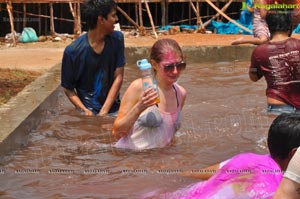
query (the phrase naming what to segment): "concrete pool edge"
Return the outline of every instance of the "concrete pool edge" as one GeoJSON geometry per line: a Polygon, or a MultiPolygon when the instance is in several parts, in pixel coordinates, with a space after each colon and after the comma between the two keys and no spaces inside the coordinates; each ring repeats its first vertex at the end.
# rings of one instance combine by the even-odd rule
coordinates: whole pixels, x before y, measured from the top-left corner
{"type": "MultiPolygon", "coordinates": [[[[51,111],[50,107],[57,101],[57,91],[60,86],[60,74],[61,64],[58,63],[32,83],[24,88],[17,96],[13,98],[6,104],[0,106],[0,156],[4,155],[27,144],[28,135],[29,133],[36,128],[43,119],[47,111],[51,111]]],[[[183,46],[182,48],[188,62],[197,62],[201,63],[206,62],[239,61],[243,61],[250,60],[251,53],[255,46],[183,46]]],[[[149,53],[150,47],[147,46],[143,47],[126,47],[126,56],[127,64],[135,64],[136,60],[149,57],[149,53]]]]}
{"type": "Polygon", "coordinates": [[[0,106],[0,127],[1,125],[0,134],[0,156],[7,154],[7,153],[20,147],[26,145],[27,141],[27,136],[29,132],[35,129],[39,124],[43,118],[43,114],[49,105],[47,103],[51,102],[50,97],[53,92],[59,87],[60,81],[60,64],[57,64],[48,71],[38,78],[33,82],[25,87],[17,96],[11,99],[5,104],[0,106]],[[40,105],[45,104],[42,106],[40,105]]]}
{"type": "MultiPolygon", "coordinates": [[[[246,61],[250,60],[252,51],[257,46],[253,45],[247,45],[225,46],[221,46],[215,45],[217,46],[183,46],[182,49],[186,57],[187,62],[212,62],[235,61],[246,61]]],[[[150,46],[144,47],[126,47],[126,57],[127,63],[135,64],[137,59],[149,58],[150,46]]]]}

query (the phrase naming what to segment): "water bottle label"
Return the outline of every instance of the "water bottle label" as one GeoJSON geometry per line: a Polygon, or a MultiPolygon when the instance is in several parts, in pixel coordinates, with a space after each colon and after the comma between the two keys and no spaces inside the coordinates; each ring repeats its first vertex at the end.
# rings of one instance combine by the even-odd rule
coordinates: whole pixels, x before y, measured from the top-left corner
{"type": "Polygon", "coordinates": [[[146,88],[151,88],[152,87],[148,82],[144,82],[143,87],[144,85],[144,88],[148,89],[146,88]]]}

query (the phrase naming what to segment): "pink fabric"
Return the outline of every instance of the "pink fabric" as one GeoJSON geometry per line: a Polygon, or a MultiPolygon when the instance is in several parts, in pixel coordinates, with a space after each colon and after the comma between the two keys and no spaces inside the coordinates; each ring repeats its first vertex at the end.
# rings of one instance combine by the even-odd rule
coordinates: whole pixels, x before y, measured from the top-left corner
{"type": "Polygon", "coordinates": [[[183,189],[181,189],[173,193],[162,194],[159,198],[178,199],[248,199],[246,198],[255,199],[271,199],[281,180],[282,176],[281,170],[277,163],[268,155],[260,155],[249,153],[244,153],[233,157],[227,164],[226,164],[212,177],[206,181],[200,182],[183,189]]]}
{"type": "Polygon", "coordinates": [[[265,37],[269,39],[270,39],[270,34],[268,26],[265,20],[263,19],[262,18],[259,9],[255,8],[253,12],[253,22],[252,24],[254,37],[260,38],[264,36],[265,37]]]}

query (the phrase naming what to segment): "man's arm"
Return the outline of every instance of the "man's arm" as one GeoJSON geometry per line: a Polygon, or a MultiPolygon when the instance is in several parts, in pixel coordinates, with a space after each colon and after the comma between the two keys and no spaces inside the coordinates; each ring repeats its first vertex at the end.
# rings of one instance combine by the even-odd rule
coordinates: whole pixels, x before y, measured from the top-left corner
{"type": "Polygon", "coordinates": [[[255,68],[250,67],[249,72],[249,76],[250,80],[254,81],[255,82],[257,81],[262,77],[257,74],[257,69],[255,68]]]}
{"type": "Polygon", "coordinates": [[[217,164],[209,166],[205,168],[194,171],[187,171],[179,174],[181,175],[181,176],[197,178],[204,180],[208,180],[211,177],[218,171],[220,167],[220,163],[217,163],[217,164]]]}
{"type": "Polygon", "coordinates": [[[114,102],[117,97],[120,90],[123,82],[124,72],[124,67],[119,67],[115,70],[114,77],[114,81],[110,89],[107,97],[104,104],[103,105],[98,115],[102,116],[108,114],[108,113],[114,102]]]}
{"type": "Polygon", "coordinates": [[[76,108],[83,111],[85,114],[86,115],[93,115],[93,113],[85,107],[75,91],[74,86],[74,75],[73,77],[74,71],[74,63],[71,55],[72,49],[69,45],[65,50],[63,56],[62,62],[61,79],[61,85],[64,89],[64,91],[66,95],[71,102],[75,107],[76,108]]]}
{"type": "Polygon", "coordinates": [[[299,199],[300,197],[300,187],[299,183],[297,183],[291,180],[284,177],[281,182],[273,198],[274,199],[299,199]]]}
{"type": "Polygon", "coordinates": [[[251,58],[251,64],[249,68],[249,74],[248,72],[250,80],[254,81],[255,82],[259,80],[262,76],[262,74],[260,74],[258,70],[259,70],[258,67],[259,69],[259,64],[257,63],[258,61],[255,55],[257,52],[256,47],[253,52],[251,58]]]}
{"type": "Polygon", "coordinates": [[[296,152],[291,159],[288,165],[287,169],[284,174],[284,177],[281,182],[278,189],[275,194],[275,195],[273,199],[299,199],[300,197],[300,146],[296,151],[296,152]]]}
{"type": "Polygon", "coordinates": [[[84,111],[85,115],[92,116],[93,114],[90,110],[86,108],[74,90],[70,90],[65,88],[64,91],[67,96],[71,102],[76,108],[81,110],[84,111]]]}

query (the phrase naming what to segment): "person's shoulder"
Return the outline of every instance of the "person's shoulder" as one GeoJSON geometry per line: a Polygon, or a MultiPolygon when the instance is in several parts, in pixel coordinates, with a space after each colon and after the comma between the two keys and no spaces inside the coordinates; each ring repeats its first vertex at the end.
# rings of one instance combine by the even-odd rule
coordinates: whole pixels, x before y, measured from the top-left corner
{"type": "Polygon", "coordinates": [[[139,95],[143,90],[142,83],[143,85],[142,80],[143,79],[139,78],[137,79],[136,79],[130,83],[130,84],[126,90],[126,94],[127,93],[130,95],[139,96],[139,95]]]}
{"type": "Polygon", "coordinates": [[[291,42],[300,43],[300,39],[292,37],[290,37],[290,38],[286,40],[289,42],[291,42]]]}
{"type": "Polygon", "coordinates": [[[111,38],[114,39],[121,41],[124,41],[124,36],[122,32],[120,31],[115,31],[117,30],[113,31],[110,35],[111,38]]]}
{"type": "Polygon", "coordinates": [[[186,96],[186,92],[187,93],[185,88],[183,87],[177,83],[174,84],[183,96],[186,96]]]}
{"type": "Polygon", "coordinates": [[[236,162],[240,162],[240,163],[244,162],[245,164],[249,164],[249,166],[253,166],[260,162],[261,166],[267,166],[274,165],[274,161],[271,157],[270,154],[259,154],[248,152],[244,152],[246,153],[241,153],[237,155],[235,155],[232,159],[236,161],[236,162]]]}
{"type": "Polygon", "coordinates": [[[66,47],[65,51],[70,51],[68,52],[77,51],[79,50],[87,47],[88,45],[87,40],[86,36],[87,37],[86,33],[83,34],[76,39],[70,44],[66,47]]]}
{"type": "Polygon", "coordinates": [[[123,38],[123,33],[120,31],[115,30],[115,32],[114,30],[111,34],[111,36],[118,38],[123,38]]]}
{"type": "Polygon", "coordinates": [[[142,89],[142,85],[143,83],[141,78],[137,78],[139,79],[135,79],[135,80],[131,82],[130,87],[132,87],[134,89],[142,89]]]}
{"type": "Polygon", "coordinates": [[[223,167],[221,167],[225,169],[242,168],[256,168],[256,167],[259,162],[264,162],[262,163],[263,165],[266,163],[264,163],[267,158],[266,159],[266,155],[262,155],[249,152],[243,152],[245,153],[240,153],[227,160],[223,167]]]}
{"type": "Polygon", "coordinates": [[[271,45],[270,41],[268,41],[264,43],[256,46],[253,51],[253,53],[257,51],[264,51],[269,48],[272,44],[271,45]]]}

